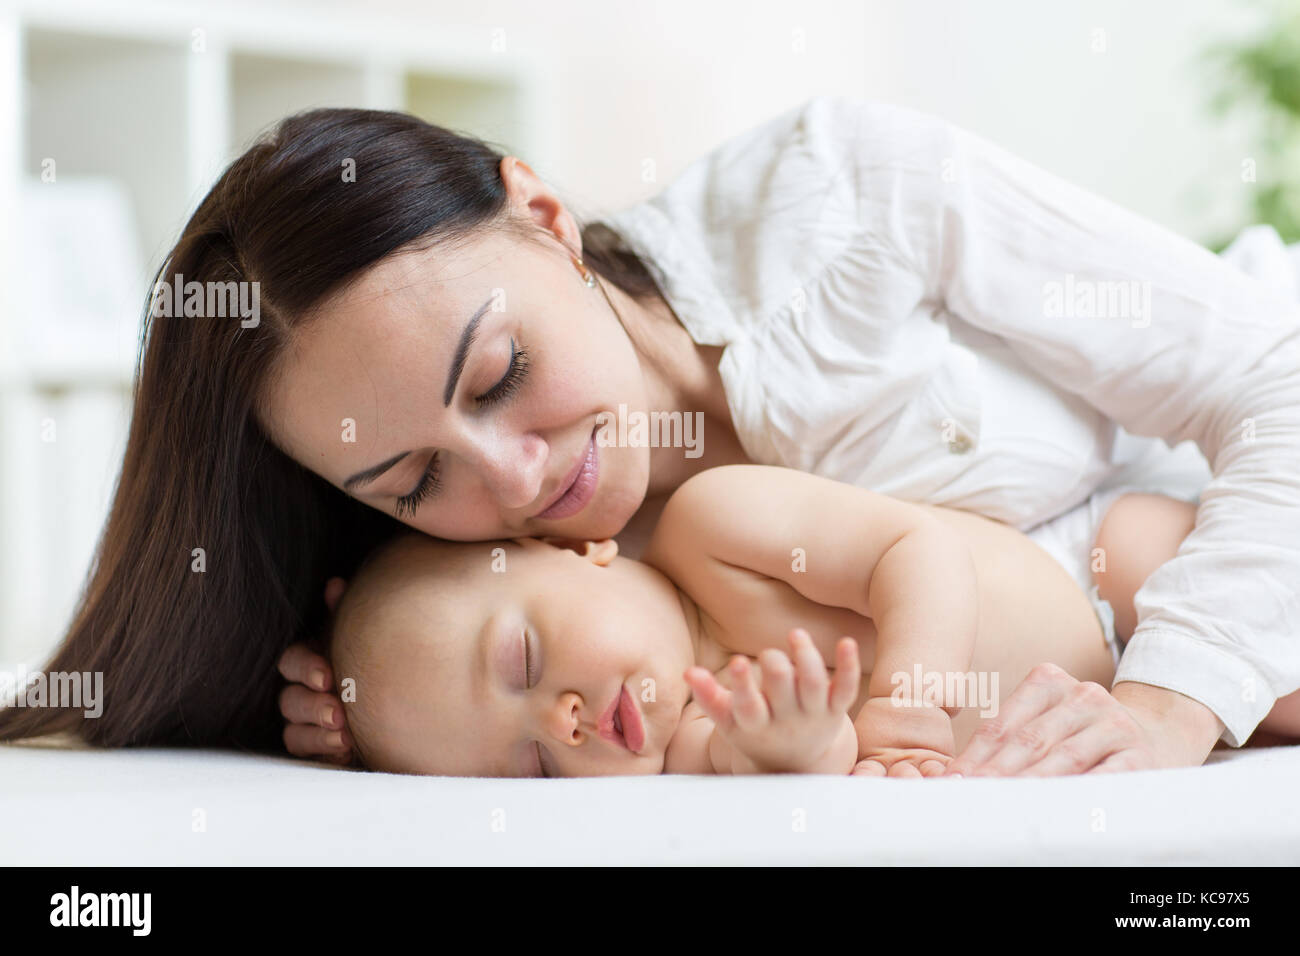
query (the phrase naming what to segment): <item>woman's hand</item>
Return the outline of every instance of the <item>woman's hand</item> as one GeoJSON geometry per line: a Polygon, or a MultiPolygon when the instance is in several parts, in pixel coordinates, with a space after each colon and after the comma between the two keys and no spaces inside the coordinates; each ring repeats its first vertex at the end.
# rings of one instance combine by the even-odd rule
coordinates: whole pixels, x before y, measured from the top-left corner
{"type": "Polygon", "coordinates": [[[279,660],[279,672],[290,682],[280,695],[280,710],[287,722],[283,737],[285,745],[290,754],[301,757],[316,757],[344,765],[352,762],[351,740],[346,730],[342,700],[334,691],[333,678],[328,661],[308,644],[298,643],[287,648],[279,660]]]}
{"type": "Polygon", "coordinates": [[[806,631],[795,629],[789,635],[791,656],[770,647],[761,652],[758,659],[762,687],[755,681],[750,660],[742,656],[733,657],[726,672],[734,689],[728,690],[705,668],[693,667],[685,675],[700,705],[732,750],[748,760],[754,772],[845,772],[852,763],[852,754],[845,751],[846,763],[832,770],[838,746],[847,740],[849,748],[857,744],[847,712],[857,697],[861,674],[856,640],[845,637],[837,644],[835,675],[829,678],[823,659],[806,631]]]}
{"type": "Polygon", "coordinates": [[[1041,664],[1032,671],[1002,706],[1001,714],[982,723],[964,750],[948,767],[945,775],[980,776],[1043,776],[1121,771],[1201,765],[1225,727],[1215,714],[1200,703],[1174,691],[1135,682],[1120,682],[1110,694],[1100,684],[1079,681],[1054,664],[1041,664]]]}
{"type": "MultiPolygon", "coordinates": [[[[328,660],[315,648],[306,643],[296,643],[285,650],[278,662],[278,668],[283,677],[290,682],[280,695],[280,710],[287,722],[283,737],[286,748],[292,756],[315,757],[342,765],[350,764],[353,760],[352,741],[346,729],[346,720],[342,700],[335,692],[332,670],[328,660]]],[[[325,587],[325,600],[331,612],[335,609],[345,587],[344,579],[332,577],[325,587]]]]}

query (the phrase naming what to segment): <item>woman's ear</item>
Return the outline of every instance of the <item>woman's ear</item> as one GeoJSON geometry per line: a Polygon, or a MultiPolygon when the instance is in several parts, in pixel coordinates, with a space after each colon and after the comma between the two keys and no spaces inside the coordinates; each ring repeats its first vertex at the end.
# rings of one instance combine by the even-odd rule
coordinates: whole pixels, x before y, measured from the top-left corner
{"type": "Polygon", "coordinates": [[[597,566],[608,566],[618,554],[618,543],[612,539],[605,539],[598,541],[558,537],[545,537],[540,540],[555,547],[570,550],[587,559],[597,566]]]}
{"type": "Polygon", "coordinates": [[[333,577],[327,580],[324,591],[324,599],[328,609],[331,613],[335,612],[342,595],[346,588],[346,581],[341,577],[333,577]]]}

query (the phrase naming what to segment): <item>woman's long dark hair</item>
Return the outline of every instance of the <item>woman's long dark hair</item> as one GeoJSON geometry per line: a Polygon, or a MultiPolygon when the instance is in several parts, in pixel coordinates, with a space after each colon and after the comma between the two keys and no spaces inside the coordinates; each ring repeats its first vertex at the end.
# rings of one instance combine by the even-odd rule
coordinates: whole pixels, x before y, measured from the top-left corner
{"type": "MultiPolygon", "coordinates": [[[[0,711],[0,741],[71,731],[90,744],[108,746],[193,744],[273,749],[282,747],[276,660],[289,644],[318,635],[324,623],[323,584],[330,574],[348,574],[372,546],[401,527],[391,517],[351,499],[280,452],[257,424],[255,413],[269,372],[297,322],[326,297],[384,257],[407,246],[454,241],[494,227],[529,237],[529,224],[512,220],[498,166],[504,155],[485,143],[400,113],[352,109],[320,109],[289,117],[229,166],[193,214],[154,281],[259,282],[260,324],[244,329],[238,317],[162,317],[146,306],[126,450],[108,519],[69,630],[45,669],[49,672],[103,672],[103,715],[87,720],[82,710],[10,706],[0,711]],[[355,177],[344,177],[346,159],[354,162],[355,177]]],[[[638,299],[658,293],[651,275],[606,225],[592,222],[582,230],[584,263],[638,299]]]]}

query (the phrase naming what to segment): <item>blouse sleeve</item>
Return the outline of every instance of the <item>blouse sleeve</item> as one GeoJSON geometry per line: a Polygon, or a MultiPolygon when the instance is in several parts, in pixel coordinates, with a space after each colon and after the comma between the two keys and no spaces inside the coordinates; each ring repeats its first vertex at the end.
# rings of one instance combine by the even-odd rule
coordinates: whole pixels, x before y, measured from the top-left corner
{"type": "Polygon", "coordinates": [[[1214,474],[1201,496],[1195,528],[1174,557],[1150,577],[1135,598],[1139,624],[1124,653],[1114,681],[1135,681],[1175,690],[1206,705],[1224,721],[1226,742],[1240,747],[1279,697],[1300,688],[1300,304],[1164,227],[1071,184],[946,121],[911,110],[839,97],[813,99],[804,114],[805,132],[828,149],[828,188],[848,190],[857,204],[856,220],[874,242],[888,242],[923,282],[929,298],[955,316],[1004,340],[1033,370],[1082,398],[1133,434],[1197,443],[1214,474]]]}

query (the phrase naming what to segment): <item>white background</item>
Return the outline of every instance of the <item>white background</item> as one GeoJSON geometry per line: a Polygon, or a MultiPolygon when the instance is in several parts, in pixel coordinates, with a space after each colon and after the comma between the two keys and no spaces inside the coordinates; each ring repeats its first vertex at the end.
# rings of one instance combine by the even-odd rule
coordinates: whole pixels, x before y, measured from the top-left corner
{"type": "MultiPolygon", "coordinates": [[[[33,323],[51,321],[39,303],[60,300],[55,290],[24,288],[27,274],[62,274],[68,284],[89,281],[61,258],[34,272],[19,263],[40,223],[23,223],[18,201],[44,155],[65,159],[60,176],[86,172],[117,177],[129,202],[118,260],[142,305],[152,271],[216,173],[263,122],[308,104],[405,106],[429,119],[504,140],[587,219],[648,196],[720,141],[821,92],[890,101],[943,114],[1055,172],[1202,242],[1228,235],[1248,222],[1250,186],[1241,182],[1241,162],[1257,152],[1248,115],[1220,121],[1206,108],[1217,81],[1203,55],[1207,45],[1251,28],[1260,6],[1221,0],[991,0],[702,2],[698,0],[435,3],[413,0],[229,3],[11,1],[0,3],[0,449],[0,667],[36,666],[61,635],[86,572],[121,458],[130,364],[109,357],[99,369],[71,360],[77,341],[39,362],[24,349],[33,323]],[[202,27],[212,42],[203,59],[189,49],[191,29],[202,27]],[[57,442],[41,441],[42,423],[56,422],[57,442]]],[[[139,316],[129,308],[105,319],[117,341],[133,336],[139,316]]]]}

